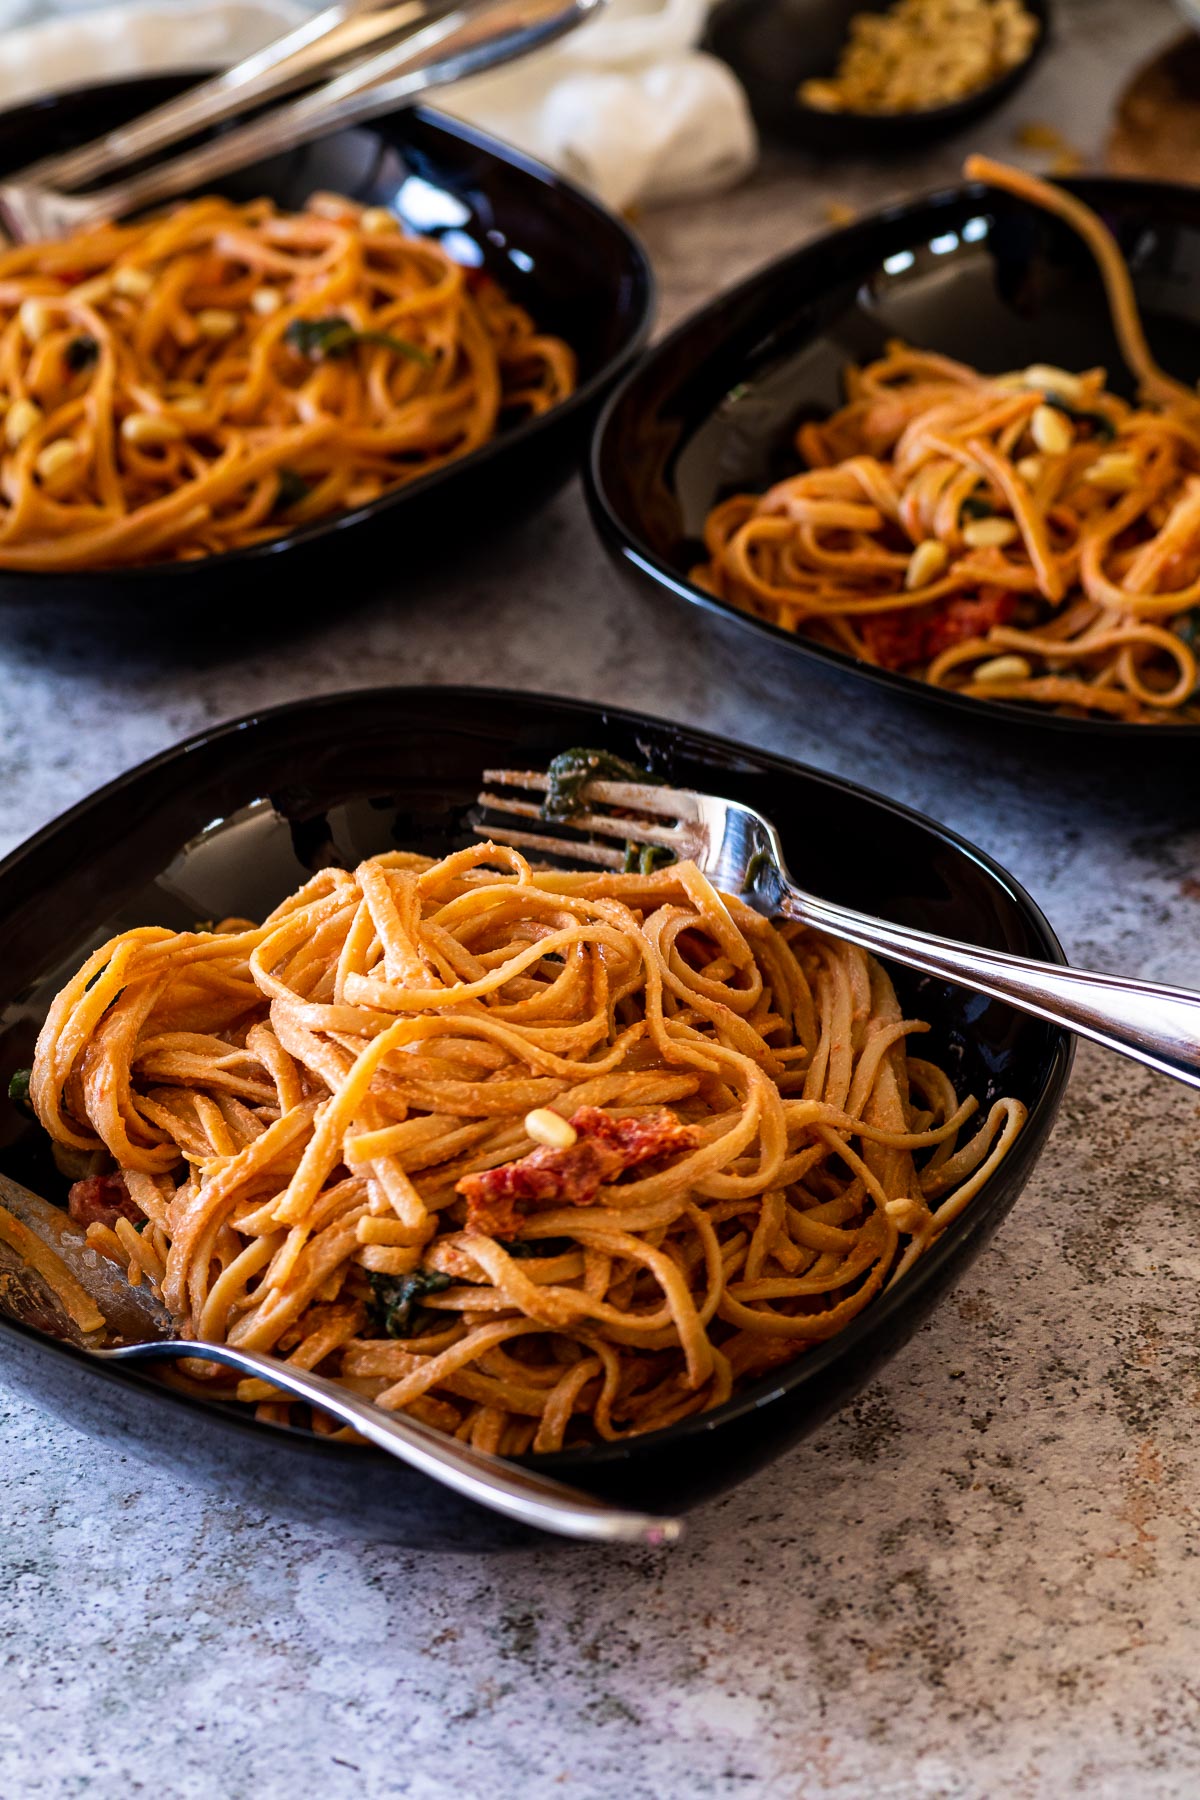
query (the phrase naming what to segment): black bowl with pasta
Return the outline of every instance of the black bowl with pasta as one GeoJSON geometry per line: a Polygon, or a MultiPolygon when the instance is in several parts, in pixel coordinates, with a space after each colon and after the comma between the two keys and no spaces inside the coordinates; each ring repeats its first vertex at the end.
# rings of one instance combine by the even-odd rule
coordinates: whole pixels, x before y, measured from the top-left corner
{"type": "MultiPolygon", "coordinates": [[[[92,551],[88,511],[105,499],[99,428],[70,412],[105,371],[95,335],[59,300],[15,344],[47,434],[54,415],[64,433],[39,449],[20,479],[54,504],[75,506],[70,566],[54,566],[55,537],[62,520],[0,540],[0,600],[84,608],[143,607],[162,625],[208,613],[234,591],[253,595],[256,613],[302,613],[326,593],[321,574],[353,558],[356,582],[396,581],[404,566],[449,555],[466,530],[472,539],[542,504],[571,474],[601,398],[626,368],[647,336],[654,304],[653,275],[636,239],[620,219],[544,167],[472,129],[419,107],[341,132],[228,178],[216,191],[235,205],[267,200],[286,215],[302,212],[313,194],[346,198],[384,249],[400,242],[391,222],[428,247],[456,280],[463,269],[463,312],[472,314],[474,339],[447,323],[427,327],[445,341],[424,346],[405,337],[400,327],[347,336],[345,326],[373,323],[381,292],[310,302],[307,289],[285,285],[277,293],[279,242],[258,245],[265,285],[234,298],[232,312],[220,293],[233,267],[212,273],[216,249],[193,255],[182,328],[169,319],[134,382],[118,382],[115,402],[105,403],[127,512],[143,504],[143,495],[168,505],[179,481],[165,461],[206,474],[238,433],[288,430],[323,410],[338,415],[339,401],[286,398],[283,383],[331,383],[351,377],[365,388],[334,421],[373,427],[357,454],[364,476],[322,493],[353,453],[337,437],[321,471],[306,470],[301,456],[264,451],[278,480],[263,509],[265,489],[256,478],[214,500],[211,485],[197,492],[195,538],[146,535],[92,551]],[[494,343],[519,335],[516,308],[548,342],[562,340],[574,361],[574,371],[529,406],[516,357],[494,405],[481,368],[479,324],[494,303],[494,343]],[[282,331],[264,375],[223,382],[204,335],[239,320],[251,357],[256,333],[282,331]],[[452,436],[433,388],[466,378],[486,388],[487,428],[452,436]],[[396,425],[390,448],[382,442],[406,389],[429,389],[434,429],[429,445],[396,425]],[[87,461],[53,471],[73,446],[87,461]],[[245,532],[227,523],[249,499],[245,532]],[[203,507],[227,517],[212,531],[203,507]]],[[[0,170],[11,171],[106,131],[179,93],[188,78],[172,75],[69,91],[0,114],[0,170]]],[[[138,268],[100,305],[132,336],[180,269],[187,245],[138,268]]],[[[1,449],[15,478],[23,444],[9,406],[1,449]]],[[[66,300],[90,283],[95,265],[65,263],[66,300]]],[[[417,302],[413,340],[424,332],[417,302]]]]}
{"type": "MultiPolygon", "coordinates": [[[[960,692],[727,603],[694,577],[706,557],[705,522],[731,495],[761,495],[805,469],[797,435],[823,426],[846,400],[846,369],[878,364],[897,340],[919,353],[946,357],[990,377],[1045,365],[1047,381],[1103,367],[1114,409],[1135,397],[1135,380],[1125,365],[1096,265],[1084,241],[1064,221],[991,186],[971,183],[889,207],[799,248],[714,300],[659,343],[612,397],[596,429],[587,475],[594,522],[616,564],[653,602],[681,601],[697,608],[716,637],[744,653],[790,661],[798,679],[855,677],[940,708],[987,731],[1042,730],[1147,745],[1200,738],[1200,711],[1194,690],[1174,712],[1140,722],[1052,705],[960,692]]],[[[1200,376],[1200,195],[1194,187],[1090,176],[1060,184],[1107,224],[1127,264],[1151,350],[1159,365],[1186,387],[1200,376]]]]}
{"type": "MultiPolygon", "coordinates": [[[[652,767],[667,778],[747,800],[776,820],[793,866],[818,890],[852,905],[1027,956],[1062,959],[1055,937],[1029,896],[988,858],[921,816],[828,776],[713,736],[616,709],[484,689],[369,690],[290,704],[213,729],[124,775],[38,834],[0,864],[0,919],[8,952],[0,976],[0,1080],[27,1064],[51,995],[88,952],[114,932],[150,922],[175,926],[232,912],[259,918],[329,859],[332,844],[343,863],[401,847],[441,856],[472,842],[469,815],[484,766],[543,766],[564,746],[593,743],[652,767]]],[[[830,1415],[908,1340],[936,1302],[979,1253],[1020,1192],[1050,1130],[1070,1067],[1072,1042],[1061,1030],[898,968],[892,972],[902,1007],[930,1024],[926,1054],[985,1105],[1009,1095],[1029,1110],[1023,1130],[981,1189],[897,1284],[878,1294],[835,1336],[668,1428],[538,1459],[570,1481],[648,1508],[684,1509],[737,1483],[830,1415]]],[[[250,1408],[179,1394],[144,1373],[104,1364],[0,1316],[0,1379],[82,1431],[279,1513],[417,1545],[492,1548],[515,1540],[514,1531],[377,1452],[255,1417],[250,1408]]],[[[0,1106],[0,1171],[46,1192],[51,1175],[46,1136],[11,1105],[0,1106]]]]}

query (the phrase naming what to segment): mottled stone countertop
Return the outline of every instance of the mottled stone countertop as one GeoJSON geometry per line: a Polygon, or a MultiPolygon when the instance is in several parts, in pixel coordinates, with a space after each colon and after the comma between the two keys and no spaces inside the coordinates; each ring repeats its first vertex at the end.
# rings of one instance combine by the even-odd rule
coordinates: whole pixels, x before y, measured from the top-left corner
{"type": "MultiPolygon", "coordinates": [[[[856,1406],[732,1497],[696,1515],[686,1544],[668,1556],[543,1548],[490,1560],[426,1556],[290,1527],[245,1506],[235,1486],[214,1500],[0,1395],[0,1792],[9,1795],[417,1796],[771,1796],[775,1798],[1191,1795],[1200,1790],[1200,1418],[1198,1113],[1195,1095],[1103,1053],[1083,1049],[1052,1142],[1017,1209],[950,1301],[856,1406]]],[[[381,681],[489,680],[621,701],[786,751],[928,810],[1002,859],[1042,902],[1074,959],[1146,976],[1195,983],[1200,846],[1189,770],[1065,766],[1053,739],[999,745],[887,697],[756,659],[717,657],[691,623],[628,594],[598,552],[574,488],[534,522],[474,548],[438,583],[369,598],[330,627],[184,668],[135,641],[62,639],[51,621],[6,612],[0,643],[0,835],[6,848],[103,780],[196,728],[267,701],[381,681]]],[[[828,199],[860,204],[952,175],[962,145],[899,168],[771,166],[737,197],[678,208],[645,221],[670,317],[820,226],[828,199]]],[[[1099,153],[1114,91],[1177,24],[1164,0],[1059,0],[1059,41],[1030,86],[978,138],[1001,152],[1024,119],[1052,119],[1087,154],[1099,153]]]]}

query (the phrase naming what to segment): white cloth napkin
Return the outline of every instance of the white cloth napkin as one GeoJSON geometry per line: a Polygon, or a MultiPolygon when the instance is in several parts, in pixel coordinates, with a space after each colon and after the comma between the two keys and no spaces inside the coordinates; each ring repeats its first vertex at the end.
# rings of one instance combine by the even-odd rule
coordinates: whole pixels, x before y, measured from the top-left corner
{"type": "MultiPolygon", "coordinates": [[[[433,96],[434,103],[539,158],[590,188],[613,208],[653,204],[719,189],[739,179],[755,162],[756,138],[742,90],[726,65],[694,48],[702,30],[707,0],[610,0],[607,9],[551,48],[498,72],[433,96]]],[[[175,67],[229,64],[279,34],[308,10],[291,0],[181,0],[174,4],[91,5],[88,0],[64,0],[61,15],[13,30],[28,0],[0,0],[0,81],[0,106],[8,106],[37,93],[175,67]]]]}

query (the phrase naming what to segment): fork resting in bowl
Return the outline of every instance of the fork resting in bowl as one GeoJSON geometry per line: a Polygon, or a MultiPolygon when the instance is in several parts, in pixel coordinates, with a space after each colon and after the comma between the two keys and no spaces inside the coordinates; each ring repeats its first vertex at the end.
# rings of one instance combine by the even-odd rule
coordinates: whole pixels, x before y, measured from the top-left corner
{"type": "Polygon", "coordinates": [[[776,827],[750,806],[690,790],[619,780],[592,779],[580,788],[578,807],[568,820],[546,820],[545,797],[553,790],[550,776],[539,771],[488,770],[474,827],[478,834],[512,846],[619,870],[626,865],[626,843],[648,846],[694,862],[719,890],[737,895],[766,916],[788,918],[836,936],[902,965],[988,995],[1091,1040],[1200,1089],[1200,992],[1022,958],[896,924],[824,900],[798,885],[789,873],[776,827]]]}

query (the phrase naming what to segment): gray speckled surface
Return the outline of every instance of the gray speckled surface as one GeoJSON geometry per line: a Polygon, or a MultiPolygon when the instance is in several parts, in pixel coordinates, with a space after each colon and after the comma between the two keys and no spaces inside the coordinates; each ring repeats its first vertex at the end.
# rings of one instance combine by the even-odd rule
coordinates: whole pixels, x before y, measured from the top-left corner
{"type": "MultiPolygon", "coordinates": [[[[1196,1096],[1098,1052],[1083,1050],[1050,1148],[1017,1210],[954,1297],[855,1407],[736,1495],[698,1515],[686,1545],[667,1557],[546,1549],[497,1559],[431,1558],[283,1526],[229,1495],[213,1500],[99,1447],[0,1394],[0,1793],[41,1795],[491,1795],[856,1797],[1190,1795],[1200,1790],[1200,1634],[1195,1607],[1200,1480],[1196,1096]]],[[[332,628],[183,670],[136,642],[60,642],[52,622],[7,614],[0,642],[0,833],[11,844],[109,776],[198,726],[269,700],[383,680],[487,679],[622,701],[785,750],[930,810],[1004,860],[1042,902],[1077,960],[1194,983],[1200,849],[1191,768],[1064,762],[1051,738],[1022,747],[964,734],[927,712],[711,648],[689,621],[629,596],[598,556],[575,491],[531,525],[470,552],[445,581],[368,600],[332,628]]],[[[768,169],[739,200],[686,207],[648,222],[670,315],[819,225],[826,197],[861,201],[951,173],[953,149],[901,171],[768,169]]],[[[1161,0],[1060,0],[1059,46],[1028,90],[980,138],[1001,150],[1021,119],[1053,118],[1086,150],[1098,146],[1111,92],[1174,23],[1161,0]]]]}

